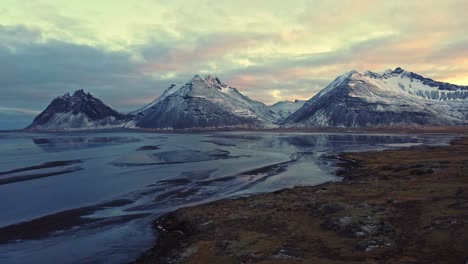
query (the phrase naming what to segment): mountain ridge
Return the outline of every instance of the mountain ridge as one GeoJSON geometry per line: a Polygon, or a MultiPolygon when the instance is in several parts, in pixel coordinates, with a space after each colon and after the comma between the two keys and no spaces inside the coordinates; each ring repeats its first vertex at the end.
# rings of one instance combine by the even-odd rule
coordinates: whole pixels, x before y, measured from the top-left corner
{"type": "Polygon", "coordinates": [[[468,87],[433,80],[398,67],[393,70],[389,69],[382,73],[369,71],[361,72],[353,70],[339,76],[309,100],[281,101],[269,106],[251,99],[213,75],[195,75],[188,82],[170,85],[164,92],[150,103],[127,114],[121,113],[80,88],[71,95],[67,93],[54,99],[43,112],[38,115],[26,130],[69,130],[109,128],[176,129],[272,128],[279,126],[289,128],[326,127],[432,126],[468,125],[468,87]]]}
{"type": "Polygon", "coordinates": [[[402,69],[399,67],[394,70],[388,70],[381,74],[369,71],[363,73],[353,70],[338,77],[322,90],[306,102],[304,106],[285,119],[280,125],[291,127],[348,127],[426,125],[462,125],[467,124],[468,108],[468,87],[449,84],[432,80],[402,69]]]}

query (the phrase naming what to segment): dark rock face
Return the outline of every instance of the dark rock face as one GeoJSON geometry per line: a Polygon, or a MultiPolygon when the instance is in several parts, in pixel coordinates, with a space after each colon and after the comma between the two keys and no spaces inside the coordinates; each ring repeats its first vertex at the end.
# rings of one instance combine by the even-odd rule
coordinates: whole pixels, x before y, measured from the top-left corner
{"type": "Polygon", "coordinates": [[[131,120],[132,116],[120,113],[115,110],[90,94],[85,92],[82,90],[76,90],[71,97],[68,93],[63,96],[58,97],[53,100],[43,112],[38,115],[27,129],[40,129],[44,128],[51,129],[59,129],[63,127],[70,128],[80,128],[85,126],[89,126],[93,127],[93,124],[97,126],[116,125],[131,120]]]}

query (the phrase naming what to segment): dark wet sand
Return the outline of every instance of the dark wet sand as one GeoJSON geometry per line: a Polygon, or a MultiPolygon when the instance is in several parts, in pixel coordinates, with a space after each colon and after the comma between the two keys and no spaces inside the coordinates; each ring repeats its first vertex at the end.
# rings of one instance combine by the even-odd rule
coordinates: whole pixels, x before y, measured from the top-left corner
{"type": "Polygon", "coordinates": [[[13,176],[14,177],[4,178],[0,179],[0,185],[10,184],[13,183],[38,179],[43,178],[60,175],[78,171],[83,170],[81,167],[73,167],[66,169],[62,170],[53,172],[42,173],[38,173],[25,175],[13,176]]]}
{"type": "Polygon", "coordinates": [[[108,164],[118,167],[130,167],[141,166],[164,165],[179,164],[192,163],[196,163],[206,161],[218,160],[240,158],[249,156],[243,155],[232,156],[229,151],[216,149],[214,150],[205,152],[196,150],[189,150],[158,152],[150,154],[149,157],[153,159],[153,162],[146,162],[142,163],[134,162],[112,162],[108,164]]]}
{"type": "Polygon", "coordinates": [[[223,142],[212,140],[205,140],[200,142],[203,142],[210,143],[220,146],[236,146],[236,144],[229,143],[223,142]]]}
{"type": "Polygon", "coordinates": [[[160,149],[160,146],[158,145],[147,145],[145,146],[139,147],[139,148],[135,150],[139,151],[145,151],[156,150],[160,149]]]}
{"type": "Polygon", "coordinates": [[[46,162],[38,165],[27,167],[15,169],[7,171],[4,171],[0,172],[0,175],[4,175],[9,174],[21,172],[35,170],[50,168],[66,166],[74,164],[82,163],[82,161],[80,160],[67,160],[63,161],[56,161],[46,162]]]}
{"type": "Polygon", "coordinates": [[[122,223],[135,219],[147,216],[149,214],[140,214],[120,216],[105,218],[89,218],[84,216],[93,214],[96,210],[121,206],[132,203],[132,200],[120,199],[92,206],[79,208],[60,212],[32,220],[0,228],[0,244],[18,241],[19,240],[25,240],[38,239],[52,235],[56,232],[61,231],[66,231],[78,226],[95,224],[91,228],[98,228],[103,225],[122,223]]]}
{"type": "Polygon", "coordinates": [[[351,153],[340,155],[342,169],[338,173],[344,177],[343,181],[323,184],[311,187],[301,187],[232,200],[223,200],[193,207],[183,208],[155,220],[154,225],[160,236],[154,247],[135,263],[323,263],[466,263],[468,259],[468,137],[456,140],[451,146],[430,147],[423,146],[377,152],[351,153]]]}
{"type": "Polygon", "coordinates": [[[60,169],[56,171],[43,172],[39,172],[27,174],[19,175],[10,175],[22,172],[31,172],[37,170],[55,168],[59,168],[75,164],[78,164],[84,162],[80,160],[65,160],[63,161],[56,161],[46,162],[38,165],[27,167],[15,169],[7,171],[0,172],[0,180],[0,185],[10,184],[13,183],[32,180],[54,176],[65,174],[82,170],[84,169],[78,166],[77,166],[60,169]]]}

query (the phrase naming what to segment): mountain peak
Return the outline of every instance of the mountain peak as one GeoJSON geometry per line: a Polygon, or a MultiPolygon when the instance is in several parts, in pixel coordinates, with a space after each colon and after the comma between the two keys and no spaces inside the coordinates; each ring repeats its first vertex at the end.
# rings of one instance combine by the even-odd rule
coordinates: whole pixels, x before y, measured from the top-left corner
{"type": "Polygon", "coordinates": [[[204,79],[199,75],[198,74],[194,75],[194,76],[191,80],[192,82],[197,81],[203,81],[204,79]]]}
{"type": "Polygon", "coordinates": [[[121,127],[133,117],[118,112],[105,103],[86,92],[82,88],[74,92],[71,97],[69,92],[62,96],[55,98],[47,107],[47,108],[38,115],[27,129],[38,130],[57,130],[80,129],[105,128],[108,127],[121,127]]]}
{"type": "Polygon", "coordinates": [[[73,94],[72,96],[75,97],[80,97],[89,96],[90,94],[86,92],[82,89],[78,89],[80,90],[76,90],[73,94]]]}
{"type": "Polygon", "coordinates": [[[205,76],[205,80],[214,80],[218,78],[215,76],[211,76],[213,75],[209,74],[205,76]]]}
{"type": "Polygon", "coordinates": [[[350,71],[344,74],[344,75],[349,77],[357,73],[361,73],[360,72],[354,69],[350,71]]]}
{"type": "Polygon", "coordinates": [[[393,73],[395,73],[399,74],[407,71],[403,69],[404,68],[398,67],[397,68],[396,67],[394,71],[393,69],[393,73]]]}
{"type": "Polygon", "coordinates": [[[226,87],[229,85],[224,84],[218,77],[210,75],[207,75],[205,78],[206,82],[212,85],[214,85],[222,87],[226,87]]]}
{"type": "Polygon", "coordinates": [[[399,74],[407,72],[406,70],[400,67],[398,67],[396,68],[392,70],[393,69],[388,69],[384,71],[382,75],[386,75],[399,74]]]}
{"type": "Polygon", "coordinates": [[[224,84],[219,78],[213,75],[209,74],[204,77],[201,77],[201,76],[197,74],[192,78],[190,82],[192,83],[197,82],[204,82],[211,86],[224,87],[228,87],[228,85],[224,84]]]}
{"type": "Polygon", "coordinates": [[[353,78],[357,75],[361,75],[363,74],[356,70],[352,70],[348,72],[337,77],[332,83],[340,83],[346,80],[352,79],[353,78]]]}
{"type": "Polygon", "coordinates": [[[67,92],[63,95],[58,97],[58,98],[63,99],[69,99],[71,96],[69,92],[67,92]]]}

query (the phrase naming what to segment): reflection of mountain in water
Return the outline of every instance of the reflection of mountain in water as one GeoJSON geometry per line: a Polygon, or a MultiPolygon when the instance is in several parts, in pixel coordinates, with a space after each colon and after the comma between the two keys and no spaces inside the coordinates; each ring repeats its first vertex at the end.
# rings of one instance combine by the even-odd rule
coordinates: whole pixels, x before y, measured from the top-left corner
{"type": "Polygon", "coordinates": [[[70,150],[77,150],[82,149],[102,147],[112,145],[117,145],[121,144],[137,142],[141,141],[140,139],[129,137],[58,137],[56,138],[34,138],[33,142],[43,150],[47,152],[58,152],[70,150]]]}
{"type": "Polygon", "coordinates": [[[336,135],[319,135],[303,136],[305,135],[297,136],[287,136],[278,138],[280,142],[282,141],[289,145],[293,145],[297,147],[310,147],[315,146],[336,147],[340,147],[344,144],[349,145],[365,144],[369,145],[390,144],[413,143],[419,142],[416,137],[407,137],[387,135],[358,135],[354,134],[336,135]]]}
{"type": "Polygon", "coordinates": [[[212,137],[217,138],[217,144],[219,145],[231,143],[236,140],[242,142],[248,143],[250,148],[257,149],[257,148],[288,149],[297,149],[299,150],[314,147],[321,147],[340,148],[344,146],[350,146],[366,144],[367,146],[390,144],[415,143],[420,142],[419,138],[415,136],[381,135],[342,134],[303,134],[273,135],[263,134],[262,136],[254,135],[213,135],[212,137]]]}
{"type": "Polygon", "coordinates": [[[131,166],[140,166],[170,164],[177,164],[198,162],[224,159],[237,158],[233,156],[229,156],[230,152],[218,149],[209,151],[189,150],[179,150],[173,151],[159,152],[151,154],[132,154],[125,156],[120,157],[119,159],[111,163],[112,165],[120,167],[131,166]]]}

